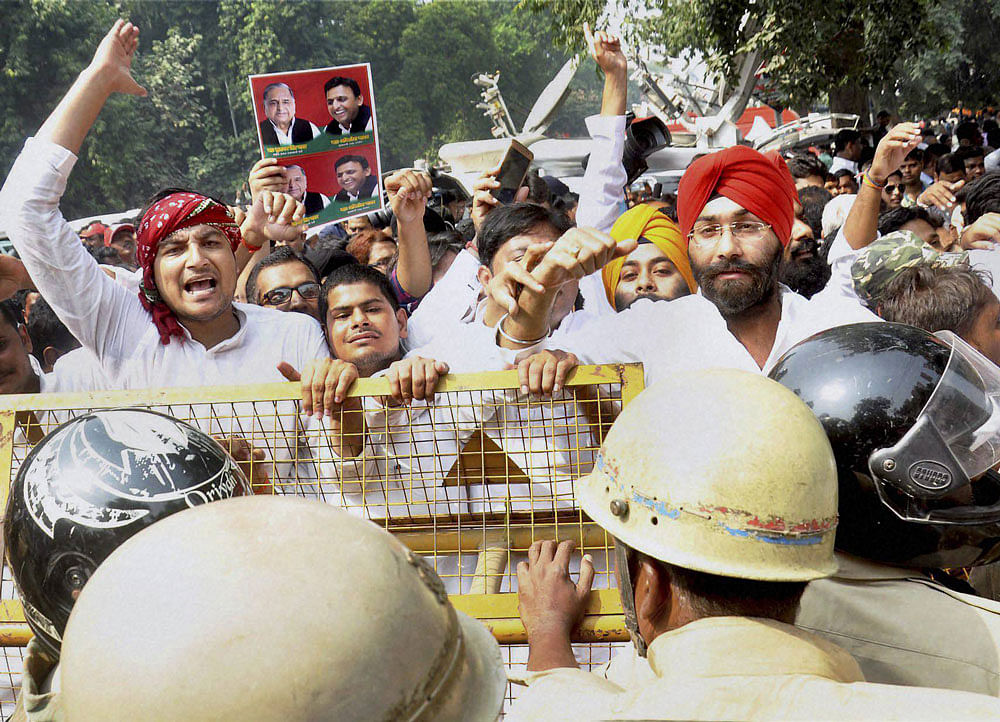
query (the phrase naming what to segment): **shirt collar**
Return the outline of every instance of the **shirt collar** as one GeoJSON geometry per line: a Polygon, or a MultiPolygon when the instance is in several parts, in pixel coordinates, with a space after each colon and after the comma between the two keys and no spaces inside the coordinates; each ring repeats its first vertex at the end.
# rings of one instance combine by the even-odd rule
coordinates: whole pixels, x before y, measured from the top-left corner
{"type": "MultiPolygon", "coordinates": [[[[248,326],[246,313],[238,307],[238,304],[233,303],[232,307],[238,321],[239,327],[237,331],[230,337],[221,341],[210,349],[206,349],[207,353],[212,354],[231,349],[239,346],[244,343],[248,326]]],[[[189,331],[183,324],[180,324],[186,342],[199,343],[194,340],[189,331]]]]}
{"type": "Polygon", "coordinates": [[[711,617],[697,620],[659,636],[651,643],[648,653],[650,665],[657,677],[672,682],[686,678],[745,676],[813,675],[839,682],[857,682],[865,681],[858,664],[845,650],[816,636],[787,624],[767,619],[740,617],[711,617]]]}

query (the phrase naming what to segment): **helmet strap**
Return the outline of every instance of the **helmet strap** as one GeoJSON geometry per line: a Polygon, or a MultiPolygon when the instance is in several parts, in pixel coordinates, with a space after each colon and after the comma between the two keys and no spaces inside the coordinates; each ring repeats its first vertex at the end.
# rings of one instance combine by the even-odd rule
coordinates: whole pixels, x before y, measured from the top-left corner
{"type": "Polygon", "coordinates": [[[634,585],[631,579],[630,564],[635,555],[634,551],[616,538],[614,538],[614,548],[619,584],[619,590],[626,626],[630,634],[634,646],[639,656],[645,658],[647,651],[647,645],[639,630],[635,605],[635,592],[634,585]]]}

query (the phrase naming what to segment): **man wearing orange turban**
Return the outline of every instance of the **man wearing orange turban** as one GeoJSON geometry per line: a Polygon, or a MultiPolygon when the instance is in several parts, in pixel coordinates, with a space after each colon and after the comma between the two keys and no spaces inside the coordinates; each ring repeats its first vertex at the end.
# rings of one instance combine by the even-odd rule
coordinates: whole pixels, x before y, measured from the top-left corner
{"type": "Polygon", "coordinates": [[[630,255],[614,259],[602,268],[602,279],[608,302],[620,313],[637,300],[642,299],[669,301],[694,292],[697,288],[687,256],[687,242],[676,225],[661,209],[649,204],[641,204],[620,215],[609,233],[617,241],[636,239],[639,245],[630,255]]]}
{"type": "MultiPolygon", "coordinates": [[[[704,156],[690,165],[678,184],[678,214],[692,276],[700,291],[666,303],[635,304],[626,310],[593,321],[572,332],[549,332],[548,313],[560,286],[621,255],[630,255],[629,233],[614,237],[579,228],[561,237],[531,273],[543,290],[525,288],[517,300],[519,311],[501,320],[497,341],[500,346],[522,352],[555,348],[564,354],[540,353],[523,365],[522,374],[530,391],[550,392],[549,384],[562,386],[566,372],[577,362],[589,364],[642,361],[648,385],[679,370],[724,367],[767,373],[787,350],[803,339],[837,325],[879,320],[857,303],[844,303],[830,296],[808,300],[778,283],[782,252],[793,234],[797,198],[791,174],[781,158],[738,145],[704,156]]],[[[604,277],[613,280],[613,268],[604,277]]]]}

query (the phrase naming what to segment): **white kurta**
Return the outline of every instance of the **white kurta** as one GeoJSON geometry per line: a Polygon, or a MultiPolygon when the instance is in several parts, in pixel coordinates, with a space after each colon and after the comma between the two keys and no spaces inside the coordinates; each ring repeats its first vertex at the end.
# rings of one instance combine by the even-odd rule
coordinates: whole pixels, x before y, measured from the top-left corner
{"type": "Polygon", "coordinates": [[[763,367],[759,368],[746,348],[729,330],[725,321],[714,304],[699,293],[668,302],[638,301],[625,311],[593,322],[572,333],[556,332],[536,348],[546,347],[575,353],[581,364],[643,362],[647,386],[677,371],[713,368],[736,368],[758,373],[768,373],[782,355],[799,342],[816,333],[840,325],[881,320],[855,302],[840,299],[808,300],[781,285],[781,314],[773,347],[763,367]]]}

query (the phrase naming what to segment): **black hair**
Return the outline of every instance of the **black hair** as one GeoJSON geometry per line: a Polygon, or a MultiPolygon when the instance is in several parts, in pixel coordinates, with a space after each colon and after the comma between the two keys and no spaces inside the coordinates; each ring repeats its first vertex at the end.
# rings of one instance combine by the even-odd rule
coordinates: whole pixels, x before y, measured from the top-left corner
{"type": "Polygon", "coordinates": [[[804,204],[809,203],[818,203],[824,206],[832,200],[833,196],[826,188],[819,186],[807,186],[798,190],[797,192],[800,203],[804,204]]]}
{"type": "Polygon", "coordinates": [[[947,329],[961,336],[969,332],[983,308],[995,298],[991,289],[992,279],[989,273],[966,266],[938,267],[919,265],[900,270],[880,293],[874,304],[879,316],[888,321],[908,324],[933,332],[947,329]]]}
{"type": "Polygon", "coordinates": [[[922,163],[924,154],[922,149],[918,148],[915,148],[906,155],[905,160],[914,160],[922,163]]]}
{"type": "Polygon", "coordinates": [[[320,281],[319,273],[313,263],[303,256],[297,253],[290,246],[279,246],[254,266],[247,278],[245,286],[247,302],[252,304],[261,305],[261,300],[258,295],[257,282],[258,277],[262,269],[296,262],[306,266],[316,281],[320,281]]]}
{"type": "Polygon", "coordinates": [[[100,246],[93,250],[92,255],[98,263],[103,265],[122,266],[122,260],[120,254],[116,248],[100,246]]]}
{"type": "Polygon", "coordinates": [[[930,215],[925,209],[918,207],[905,207],[901,206],[887,211],[881,214],[878,219],[878,232],[883,235],[897,231],[905,224],[915,220],[923,220],[934,228],[940,228],[941,222],[930,215]]]}
{"type": "Polygon", "coordinates": [[[503,245],[515,237],[528,233],[540,226],[548,226],[554,230],[556,237],[561,236],[572,227],[564,214],[549,209],[538,204],[523,202],[496,208],[488,214],[479,231],[478,250],[481,263],[491,269],[496,254],[503,245]]]}
{"type": "Polygon", "coordinates": [[[536,168],[528,173],[525,178],[525,184],[529,189],[527,201],[538,204],[550,203],[551,199],[551,195],[548,184],[541,178],[536,168]]]}
{"type": "Polygon", "coordinates": [[[22,311],[13,299],[6,299],[0,303],[0,315],[2,315],[4,321],[16,331],[23,323],[23,318],[22,311]]]}
{"type": "Polygon", "coordinates": [[[395,312],[401,308],[395,290],[385,274],[370,266],[363,265],[359,263],[348,263],[331,271],[323,283],[319,299],[319,308],[320,318],[325,328],[329,305],[329,293],[338,286],[360,283],[368,283],[376,286],[395,312]]]}
{"type": "Polygon", "coordinates": [[[793,177],[797,179],[801,179],[813,176],[817,176],[825,180],[828,174],[826,166],[817,158],[810,154],[798,154],[787,160],[787,165],[793,177]]]}
{"type": "Polygon", "coordinates": [[[966,204],[964,218],[967,225],[971,224],[987,213],[1000,213],[1000,173],[994,171],[985,174],[964,187],[966,204]]]}
{"type": "Polygon", "coordinates": [[[474,221],[470,218],[464,218],[455,225],[455,230],[462,234],[462,236],[467,243],[474,240],[476,233],[474,221]]]}
{"type": "Polygon", "coordinates": [[[936,142],[927,146],[925,150],[925,159],[927,155],[932,155],[937,158],[944,156],[950,152],[950,147],[940,143],[936,142]]]}
{"type": "Polygon", "coordinates": [[[839,181],[839,179],[846,176],[852,178],[852,181],[855,177],[855,173],[848,169],[843,168],[832,174],[833,178],[839,181]]]}
{"type": "Polygon", "coordinates": [[[882,110],[878,111],[877,115],[876,113],[876,118],[888,118],[890,117],[890,113],[886,110],[882,110]]]}
{"type": "Polygon", "coordinates": [[[324,83],[324,95],[329,92],[332,88],[339,86],[345,86],[350,88],[356,97],[362,96],[360,86],[356,80],[342,76],[334,76],[324,83]]]}
{"type": "Polygon", "coordinates": [[[965,173],[964,159],[956,153],[949,153],[939,158],[936,165],[936,171],[938,175],[960,172],[965,173]]]}
{"type": "Polygon", "coordinates": [[[685,598],[690,608],[699,618],[729,616],[767,618],[789,623],[793,622],[807,582],[785,582],[763,581],[723,576],[697,571],[658,560],[643,554],[642,557],[664,570],[673,584],[685,598]]]}
{"type": "Polygon", "coordinates": [[[428,246],[430,253],[431,263],[433,267],[443,258],[448,251],[458,254],[464,249],[466,242],[461,234],[457,231],[449,229],[435,234],[428,238],[428,246]]]}
{"type": "Polygon", "coordinates": [[[996,149],[1000,148],[1000,128],[994,128],[986,132],[987,143],[991,148],[996,149]]]}
{"type": "Polygon", "coordinates": [[[968,140],[974,145],[979,145],[982,141],[982,136],[977,124],[973,121],[966,121],[959,124],[956,128],[954,133],[956,138],[960,140],[968,140]]]}
{"type": "Polygon", "coordinates": [[[835,151],[840,152],[846,149],[849,144],[860,140],[860,133],[856,130],[844,128],[837,132],[834,139],[835,151]]]}
{"type": "Polygon", "coordinates": [[[45,362],[43,354],[46,347],[51,346],[63,353],[70,351],[81,346],[79,342],[62,322],[44,298],[40,297],[34,302],[26,325],[33,349],[32,353],[43,366],[45,362]]]}
{"type": "Polygon", "coordinates": [[[351,154],[340,157],[335,163],[335,169],[339,169],[339,167],[349,162],[356,162],[360,164],[363,169],[369,169],[369,162],[364,156],[351,154]]]}
{"type": "Polygon", "coordinates": [[[964,146],[957,149],[955,153],[958,156],[964,161],[969,158],[984,157],[985,153],[983,147],[980,145],[972,145],[970,146],[964,146]]]}

